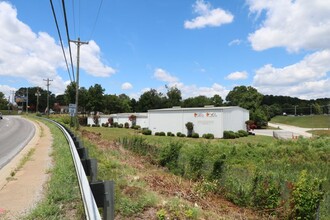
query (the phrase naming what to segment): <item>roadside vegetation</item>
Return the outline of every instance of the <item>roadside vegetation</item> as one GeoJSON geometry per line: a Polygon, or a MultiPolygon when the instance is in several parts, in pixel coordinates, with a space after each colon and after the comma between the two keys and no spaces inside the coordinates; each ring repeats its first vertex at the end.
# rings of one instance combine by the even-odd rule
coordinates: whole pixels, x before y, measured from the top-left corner
{"type": "Polygon", "coordinates": [[[53,141],[52,152],[53,164],[49,171],[50,178],[45,187],[45,194],[42,200],[30,214],[23,218],[27,220],[60,219],[83,219],[84,213],[80,195],[80,192],[77,180],[71,155],[66,139],[60,130],[54,125],[45,121],[41,121],[49,127],[54,138],[53,141]]]}
{"type": "MultiPolygon", "coordinates": [[[[137,173],[136,167],[145,166],[156,167],[164,172],[159,178],[165,178],[170,172],[178,178],[191,182],[191,193],[198,198],[212,198],[225,199],[240,207],[244,207],[255,211],[261,218],[266,216],[277,219],[313,219],[318,215],[322,219],[326,219],[330,214],[330,182],[330,142],[330,138],[303,139],[284,141],[261,136],[249,136],[231,140],[213,139],[209,140],[200,138],[196,139],[167,136],[146,136],[133,129],[129,129],[94,127],[84,127],[82,134],[96,158],[100,161],[99,169],[103,179],[114,179],[118,185],[116,192],[119,196],[116,208],[121,217],[132,218],[137,211],[142,212],[153,207],[160,216],[171,217],[178,215],[183,219],[187,210],[173,210],[165,205],[159,204],[157,194],[152,193],[147,187],[154,187],[162,192],[161,188],[157,188],[155,182],[137,173]],[[134,161],[144,160],[143,166],[139,161],[132,169],[132,159],[125,158],[121,146],[135,155],[134,161]],[[138,201],[132,198],[139,198],[144,201],[138,201]]],[[[189,212],[201,214],[201,210],[197,209],[192,205],[189,212]]],[[[172,177],[173,185],[177,179],[172,177]]],[[[165,183],[157,179],[160,185],[165,183]]]]}

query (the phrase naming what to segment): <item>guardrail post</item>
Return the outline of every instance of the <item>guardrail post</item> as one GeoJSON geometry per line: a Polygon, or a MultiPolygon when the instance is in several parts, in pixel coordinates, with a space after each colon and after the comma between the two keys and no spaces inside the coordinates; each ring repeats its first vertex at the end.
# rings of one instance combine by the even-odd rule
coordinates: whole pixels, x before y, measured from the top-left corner
{"type": "Polygon", "coordinates": [[[97,160],[95,159],[81,159],[81,162],[84,168],[85,172],[87,176],[90,176],[90,182],[96,182],[97,180],[97,160]]]}
{"type": "Polygon", "coordinates": [[[79,155],[80,159],[88,159],[88,149],[87,149],[83,147],[81,148],[76,148],[77,151],[79,155]]]}
{"type": "Polygon", "coordinates": [[[114,220],[114,181],[100,181],[102,182],[98,182],[92,183],[90,184],[97,206],[103,208],[103,219],[106,220],[114,220]]]}

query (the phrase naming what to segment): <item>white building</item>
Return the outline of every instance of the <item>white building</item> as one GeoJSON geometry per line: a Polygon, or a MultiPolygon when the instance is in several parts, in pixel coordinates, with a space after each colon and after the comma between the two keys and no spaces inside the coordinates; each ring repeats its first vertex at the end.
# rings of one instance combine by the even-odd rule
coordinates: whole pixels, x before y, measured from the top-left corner
{"type": "Polygon", "coordinates": [[[123,126],[126,122],[129,123],[129,127],[131,127],[133,122],[128,119],[133,115],[136,116],[136,125],[138,125],[142,128],[147,128],[148,126],[148,113],[119,113],[117,114],[111,114],[110,116],[111,118],[112,116],[114,124],[116,122],[119,124],[123,124],[123,126]]]}
{"type": "MultiPolygon", "coordinates": [[[[109,118],[111,118],[113,119],[113,123],[117,122],[119,124],[123,124],[123,125],[127,122],[131,128],[133,122],[128,119],[133,115],[136,116],[136,125],[138,125],[142,127],[140,128],[144,128],[148,127],[148,113],[117,113],[119,114],[103,115],[99,115],[99,126],[101,126],[101,125],[109,122],[109,118]]],[[[87,124],[91,125],[95,124],[93,118],[95,116],[91,115],[93,116],[89,116],[87,120],[87,124]]]]}
{"type": "Polygon", "coordinates": [[[213,134],[215,138],[223,138],[223,131],[231,131],[246,130],[246,126],[245,122],[249,119],[249,111],[240,107],[232,106],[234,107],[222,107],[204,106],[206,107],[194,108],[184,108],[176,107],[164,109],[157,109],[148,111],[148,128],[152,131],[153,135],[156,132],[171,132],[175,134],[178,132],[180,132],[187,135],[187,129],[185,125],[188,122],[192,122],[194,125],[194,132],[199,134],[201,136],[204,134],[209,133],[213,134]]]}

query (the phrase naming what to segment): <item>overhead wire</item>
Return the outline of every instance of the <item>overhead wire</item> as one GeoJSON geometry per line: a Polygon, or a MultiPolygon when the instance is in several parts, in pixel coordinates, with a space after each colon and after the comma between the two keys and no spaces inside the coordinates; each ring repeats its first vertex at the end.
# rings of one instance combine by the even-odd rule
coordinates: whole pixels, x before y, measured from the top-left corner
{"type": "Polygon", "coordinates": [[[68,43],[70,58],[71,62],[71,66],[73,75],[74,80],[75,78],[73,65],[72,54],[70,43],[69,31],[68,26],[67,18],[66,13],[65,4],[64,0],[62,0],[62,5],[64,16],[66,31],[68,43]]]}
{"type": "Polygon", "coordinates": [[[92,30],[89,40],[90,38],[90,41],[94,33],[96,25],[98,21],[99,15],[102,7],[103,1],[104,0],[101,0],[100,3],[97,13],[96,17],[92,30]]]}
{"type": "Polygon", "coordinates": [[[74,6],[74,0],[72,0],[72,10],[73,24],[74,33],[75,39],[77,35],[76,34],[76,27],[75,22],[76,24],[75,19],[75,9],[74,11],[75,7],[74,8],[75,4],[74,6]]]}
{"type": "Polygon", "coordinates": [[[59,28],[57,19],[52,0],[50,0],[50,2],[52,10],[53,15],[57,30],[59,37],[59,38],[61,45],[62,51],[65,61],[66,65],[70,80],[72,83],[71,73],[69,69],[69,67],[68,63],[64,49],[63,43],[61,35],[59,28]]]}

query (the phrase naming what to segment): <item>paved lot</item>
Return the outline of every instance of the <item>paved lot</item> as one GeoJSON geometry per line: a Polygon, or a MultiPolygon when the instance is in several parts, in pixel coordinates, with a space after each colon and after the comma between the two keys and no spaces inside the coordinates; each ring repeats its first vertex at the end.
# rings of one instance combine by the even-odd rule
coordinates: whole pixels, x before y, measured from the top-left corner
{"type": "Polygon", "coordinates": [[[312,137],[312,134],[306,131],[313,130],[313,128],[304,128],[293,126],[276,123],[268,123],[268,125],[275,128],[279,128],[281,130],[262,129],[257,129],[253,131],[256,135],[260,135],[273,136],[274,132],[283,135],[283,137],[288,138],[295,138],[301,136],[309,138],[312,137]]]}

